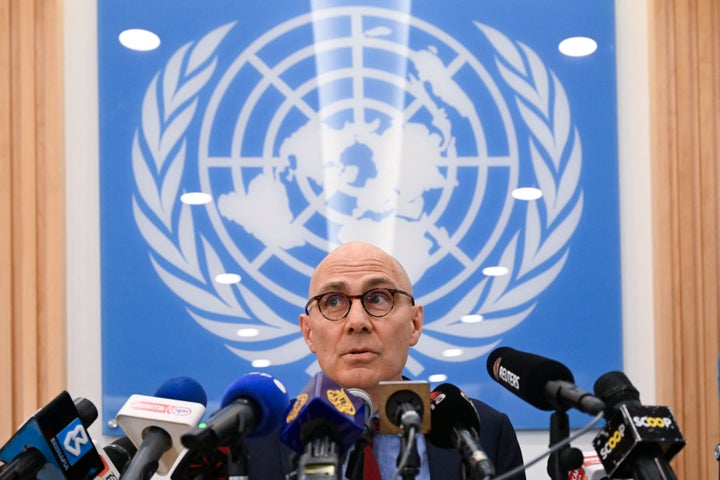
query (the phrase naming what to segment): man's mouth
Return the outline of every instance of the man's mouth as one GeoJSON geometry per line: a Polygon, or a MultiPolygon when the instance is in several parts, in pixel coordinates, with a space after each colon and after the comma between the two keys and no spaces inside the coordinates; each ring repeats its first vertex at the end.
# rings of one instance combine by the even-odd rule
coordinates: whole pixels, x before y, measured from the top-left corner
{"type": "Polygon", "coordinates": [[[373,358],[376,354],[372,350],[359,348],[355,348],[348,351],[345,355],[346,357],[354,359],[368,359],[373,358]]]}

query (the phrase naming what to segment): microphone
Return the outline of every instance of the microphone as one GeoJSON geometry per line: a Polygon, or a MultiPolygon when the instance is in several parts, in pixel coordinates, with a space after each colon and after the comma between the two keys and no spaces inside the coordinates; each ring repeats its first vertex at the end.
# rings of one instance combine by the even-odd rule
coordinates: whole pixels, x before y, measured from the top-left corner
{"type": "Polygon", "coordinates": [[[595,382],[594,391],[607,405],[606,414],[607,422],[594,439],[593,446],[598,454],[610,478],[634,478],[640,480],[675,480],[676,476],[668,463],[671,458],[685,446],[685,442],[669,408],[664,406],[643,406],[639,399],[639,393],[622,371],[613,371],[603,375],[595,382]]]}
{"type": "Polygon", "coordinates": [[[487,361],[487,369],[490,376],[508,390],[530,404],[541,410],[556,410],[565,411],[571,407],[588,414],[595,415],[605,410],[605,404],[598,398],[580,388],[574,384],[574,377],[566,366],[556,361],[533,354],[523,352],[507,347],[501,347],[491,352],[487,361]]]}
{"type": "Polygon", "coordinates": [[[438,386],[430,395],[430,406],[431,428],[426,437],[430,443],[440,448],[455,448],[460,454],[465,465],[480,478],[487,479],[494,477],[495,471],[493,464],[479,443],[480,423],[479,416],[475,407],[465,393],[452,384],[445,383],[438,386]]]}
{"type": "Polygon", "coordinates": [[[341,458],[362,434],[366,419],[366,404],[357,391],[350,393],[321,372],[317,372],[295,400],[288,412],[280,436],[280,441],[301,455],[298,467],[300,478],[308,478],[307,475],[322,473],[328,477],[339,478],[342,463],[341,458]]]}
{"type": "Polygon", "coordinates": [[[359,479],[362,480],[364,472],[363,472],[365,460],[364,455],[366,445],[372,445],[372,441],[375,428],[374,414],[375,410],[373,400],[366,391],[359,388],[347,388],[346,391],[357,398],[361,399],[365,407],[365,422],[362,436],[355,442],[353,451],[350,454],[347,463],[345,478],[353,480],[359,479]]]}
{"type": "Polygon", "coordinates": [[[116,416],[116,421],[137,449],[122,475],[123,480],[148,480],[156,472],[162,476],[168,473],[182,451],[180,435],[199,422],[204,414],[207,400],[205,392],[198,382],[192,378],[179,376],[169,379],[159,387],[154,396],[131,395],[116,416]]]}
{"type": "Polygon", "coordinates": [[[104,469],[96,475],[96,480],[118,480],[125,469],[135,454],[137,450],[130,439],[126,436],[117,439],[104,447],[99,448],[96,443],[96,448],[103,462],[104,469]]]}
{"type": "Polygon", "coordinates": [[[221,447],[211,450],[194,451],[188,450],[181,460],[176,464],[170,477],[171,480],[200,480],[236,478],[229,473],[229,449],[226,447],[221,447]]]}
{"type": "Polygon", "coordinates": [[[0,467],[0,479],[5,480],[17,480],[34,479],[45,464],[45,458],[41,452],[35,447],[28,447],[17,455],[9,462],[0,467]]]}
{"type": "Polygon", "coordinates": [[[607,473],[602,465],[602,464],[596,451],[583,452],[583,463],[576,469],[571,470],[568,474],[568,480],[608,480],[607,473]]]}
{"type": "Polygon", "coordinates": [[[365,407],[365,429],[371,431],[373,427],[372,422],[373,415],[374,411],[374,404],[371,397],[366,391],[359,388],[347,388],[346,391],[355,397],[361,399],[365,407]]]}
{"type": "Polygon", "coordinates": [[[289,404],[289,398],[283,383],[267,374],[254,372],[244,375],[231,384],[226,390],[221,401],[221,408],[210,416],[208,420],[196,426],[181,436],[182,444],[190,450],[211,450],[221,446],[228,446],[233,439],[242,436],[249,438],[262,436],[271,432],[279,425],[283,412],[289,404]]]}
{"type": "Polygon", "coordinates": [[[93,478],[103,469],[103,463],[91,439],[87,429],[97,417],[98,413],[93,403],[84,398],[73,399],[65,390],[27,420],[0,450],[0,461],[5,462],[0,474],[1,480],[36,478],[63,478],[67,480],[85,480],[93,478]]]}
{"type": "Polygon", "coordinates": [[[380,417],[379,428],[379,433],[386,434],[405,433],[413,426],[417,433],[427,433],[430,429],[430,416],[426,414],[430,411],[430,400],[429,383],[421,381],[380,381],[379,386],[380,417]]]}

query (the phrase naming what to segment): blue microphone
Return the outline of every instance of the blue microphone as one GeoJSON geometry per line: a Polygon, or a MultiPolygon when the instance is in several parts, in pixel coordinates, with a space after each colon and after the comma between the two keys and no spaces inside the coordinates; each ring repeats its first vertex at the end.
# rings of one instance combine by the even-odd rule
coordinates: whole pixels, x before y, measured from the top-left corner
{"type": "Polygon", "coordinates": [[[339,473],[343,457],[348,450],[364,432],[366,417],[366,405],[361,397],[344,389],[330,378],[319,372],[311,380],[294,402],[286,417],[283,428],[280,433],[280,440],[300,455],[298,470],[302,478],[307,478],[306,473],[319,471],[326,472],[329,477],[339,473]]]}
{"type": "Polygon", "coordinates": [[[117,422],[138,449],[120,477],[124,480],[147,480],[156,472],[163,476],[168,473],[182,451],[180,436],[199,422],[204,414],[207,397],[203,388],[197,381],[189,377],[173,377],[165,382],[159,387],[154,396],[132,395],[117,414],[117,422]]]}
{"type": "Polygon", "coordinates": [[[289,398],[283,383],[267,374],[254,372],[242,376],[227,388],[223,396],[220,409],[211,415],[207,421],[202,423],[183,434],[181,438],[182,444],[190,450],[209,450],[222,446],[226,446],[234,439],[241,437],[249,438],[263,436],[271,432],[279,425],[283,413],[289,405],[289,398]]]}
{"type": "Polygon", "coordinates": [[[207,398],[206,393],[202,386],[194,378],[183,376],[177,376],[166,380],[156,391],[154,396],[156,397],[179,400],[207,405],[207,398]]]}
{"type": "Polygon", "coordinates": [[[63,478],[67,480],[85,480],[93,478],[103,469],[103,462],[86,430],[97,417],[97,410],[90,400],[82,398],[74,400],[64,391],[27,420],[0,450],[0,460],[6,464],[0,472],[0,479],[45,478],[63,478]]]}

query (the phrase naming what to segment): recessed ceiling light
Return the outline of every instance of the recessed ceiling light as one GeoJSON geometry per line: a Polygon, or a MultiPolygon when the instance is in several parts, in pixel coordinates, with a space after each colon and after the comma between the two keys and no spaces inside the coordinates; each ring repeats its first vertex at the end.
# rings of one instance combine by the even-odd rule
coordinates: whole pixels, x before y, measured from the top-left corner
{"type": "Polygon", "coordinates": [[[209,194],[201,192],[189,192],[184,194],[180,198],[181,202],[186,204],[193,205],[199,205],[206,204],[212,201],[212,198],[209,194]]]}
{"type": "Polygon", "coordinates": [[[240,275],[232,273],[224,273],[216,275],[215,280],[217,283],[224,284],[235,284],[239,283],[241,279],[240,275]]]}
{"type": "Polygon", "coordinates": [[[509,271],[507,267],[501,266],[494,266],[490,267],[487,267],[482,270],[482,273],[487,276],[500,276],[508,274],[509,271]]]}
{"type": "Polygon", "coordinates": [[[445,357],[458,357],[462,355],[464,353],[462,349],[458,348],[451,348],[443,351],[442,354],[445,357]]]}
{"type": "Polygon", "coordinates": [[[437,383],[446,381],[448,377],[447,376],[446,374],[433,374],[428,377],[428,382],[437,383]]]}
{"type": "Polygon", "coordinates": [[[478,314],[474,314],[470,315],[465,315],[461,317],[461,322],[466,323],[477,323],[482,321],[484,317],[482,315],[478,314]]]}
{"type": "Polygon", "coordinates": [[[593,53],[597,50],[597,42],[591,38],[587,37],[579,36],[577,37],[571,37],[561,41],[558,46],[559,51],[565,55],[575,57],[587,56],[593,53]]]}
{"type": "Polygon", "coordinates": [[[540,189],[532,187],[523,187],[521,188],[517,188],[512,191],[512,197],[519,200],[534,200],[538,199],[542,197],[542,192],[540,189]]]}
{"type": "Polygon", "coordinates": [[[128,29],[121,32],[118,37],[119,42],[128,49],[139,51],[148,51],[153,50],[159,47],[161,42],[159,36],[152,32],[144,29],[128,29]]]}
{"type": "Polygon", "coordinates": [[[239,329],[236,333],[238,337],[248,338],[250,337],[254,337],[259,335],[259,330],[255,328],[245,328],[241,329],[239,329]]]}
{"type": "Polygon", "coordinates": [[[258,359],[251,362],[251,365],[256,368],[262,368],[271,366],[272,362],[270,360],[266,359],[258,359]]]}

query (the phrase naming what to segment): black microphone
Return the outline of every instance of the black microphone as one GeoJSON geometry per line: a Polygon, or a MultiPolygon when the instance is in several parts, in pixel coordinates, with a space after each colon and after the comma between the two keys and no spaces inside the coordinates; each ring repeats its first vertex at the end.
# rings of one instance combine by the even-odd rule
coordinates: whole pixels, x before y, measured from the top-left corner
{"type": "Polygon", "coordinates": [[[427,433],[430,429],[430,398],[429,383],[421,381],[380,381],[379,386],[379,411],[380,415],[379,432],[383,434],[406,433],[411,427],[415,429],[415,433],[427,433]]]}
{"type": "Polygon", "coordinates": [[[111,443],[103,447],[96,443],[96,448],[104,464],[104,469],[96,475],[95,480],[118,480],[125,469],[129,464],[137,450],[131,439],[126,436],[118,438],[111,443]]]}
{"type": "Polygon", "coordinates": [[[676,480],[676,476],[668,463],[671,458],[684,447],[685,441],[669,408],[664,406],[644,406],[640,403],[638,391],[622,371],[607,372],[596,381],[594,391],[607,405],[606,414],[607,423],[594,439],[593,444],[610,478],[633,478],[639,480],[676,480]]]}
{"type": "Polygon", "coordinates": [[[154,396],[132,395],[125,403],[116,416],[117,422],[138,449],[121,475],[122,480],[149,480],[156,472],[161,475],[167,474],[183,450],[179,440],[181,434],[198,423],[204,414],[207,398],[204,390],[196,380],[183,376],[170,378],[160,386],[154,396]]]}
{"type": "Polygon", "coordinates": [[[181,436],[181,441],[184,446],[193,451],[209,451],[221,446],[227,446],[234,440],[241,437],[251,438],[266,435],[279,425],[283,413],[289,403],[289,398],[283,383],[267,374],[254,372],[240,377],[227,388],[221,400],[221,408],[210,416],[208,420],[191,429],[181,436]]]}
{"type": "Polygon", "coordinates": [[[35,479],[38,473],[46,463],[45,457],[37,448],[30,446],[17,455],[10,461],[0,467],[0,479],[5,480],[28,480],[35,479]]]}
{"type": "Polygon", "coordinates": [[[479,443],[480,421],[476,408],[462,390],[452,384],[444,383],[435,388],[430,394],[431,428],[426,437],[430,443],[440,448],[455,448],[460,454],[464,463],[470,470],[483,479],[491,479],[495,474],[495,468],[479,443]]]}
{"type": "Polygon", "coordinates": [[[93,478],[103,469],[103,463],[91,439],[87,429],[97,417],[98,413],[93,403],[84,398],[73,399],[65,390],[27,420],[0,450],[0,461],[4,462],[4,466],[0,472],[0,480],[42,477],[63,478],[67,480],[85,480],[93,478]]]}
{"type": "Polygon", "coordinates": [[[320,371],[310,381],[294,401],[285,419],[284,426],[280,433],[280,441],[300,455],[298,465],[298,479],[321,478],[340,478],[340,472],[344,457],[348,450],[363,433],[367,406],[357,393],[351,394],[320,371]]]}
{"type": "Polygon", "coordinates": [[[102,448],[101,456],[104,456],[103,461],[107,458],[107,462],[114,466],[118,474],[115,478],[119,478],[119,474],[122,473],[130,462],[137,451],[137,449],[128,436],[117,438],[117,439],[102,448]]]}
{"type": "Polygon", "coordinates": [[[558,362],[534,354],[522,352],[508,347],[500,347],[489,354],[487,362],[487,369],[490,376],[508,390],[530,404],[541,410],[554,410],[565,411],[571,407],[588,414],[595,415],[605,410],[605,404],[598,398],[575,385],[573,375],[566,366],[558,362]]]}

